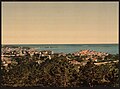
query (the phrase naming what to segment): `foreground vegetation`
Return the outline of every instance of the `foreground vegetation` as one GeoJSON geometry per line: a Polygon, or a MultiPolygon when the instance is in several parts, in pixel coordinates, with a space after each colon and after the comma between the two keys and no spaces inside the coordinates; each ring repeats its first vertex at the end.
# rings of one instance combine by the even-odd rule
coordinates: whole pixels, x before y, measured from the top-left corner
{"type": "Polygon", "coordinates": [[[95,65],[92,61],[86,62],[88,63],[84,66],[80,66],[78,69],[78,65],[75,65],[71,64],[67,58],[63,56],[59,57],[57,57],[50,59],[52,60],[46,59],[45,62],[40,63],[42,64],[39,64],[33,61],[28,60],[26,57],[26,59],[22,59],[20,60],[18,65],[10,65],[9,67],[9,71],[8,71],[4,69],[1,70],[2,78],[1,85],[4,86],[20,87],[25,86],[30,86],[49,87],[89,87],[102,86],[119,87],[119,71],[118,67],[119,63],[108,63],[104,65],[98,65],[100,66],[95,65]]]}

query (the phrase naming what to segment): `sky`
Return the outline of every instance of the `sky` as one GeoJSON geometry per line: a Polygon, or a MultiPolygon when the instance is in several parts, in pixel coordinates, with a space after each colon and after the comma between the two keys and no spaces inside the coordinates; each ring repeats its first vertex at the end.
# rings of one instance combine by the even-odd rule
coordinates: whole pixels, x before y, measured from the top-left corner
{"type": "Polygon", "coordinates": [[[118,30],[119,10],[119,3],[117,2],[76,2],[78,3],[72,2],[42,2],[2,2],[2,44],[103,44],[114,43],[118,43],[119,34],[118,30]]]}

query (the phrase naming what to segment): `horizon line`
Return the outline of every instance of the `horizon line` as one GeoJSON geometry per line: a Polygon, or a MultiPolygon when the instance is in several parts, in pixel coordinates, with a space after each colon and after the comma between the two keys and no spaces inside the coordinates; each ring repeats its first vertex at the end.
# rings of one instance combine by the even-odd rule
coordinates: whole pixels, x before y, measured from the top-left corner
{"type": "MultiPolygon", "coordinates": [[[[0,44],[3,45],[47,45],[47,43],[40,44],[42,43],[39,44],[37,43],[30,44],[32,43],[23,43],[19,44],[18,42],[18,44],[14,43],[12,44],[0,44]]],[[[76,44],[74,43],[73,45],[86,44],[120,44],[118,43],[82,43],[76,44]]],[[[56,45],[54,44],[58,45],[62,45],[62,43],[48,43],[48,45],[56,45]]],[[[67,44],[65,45],[71,45],[73,43],[63,43],[63,45],[67,44]]]]}

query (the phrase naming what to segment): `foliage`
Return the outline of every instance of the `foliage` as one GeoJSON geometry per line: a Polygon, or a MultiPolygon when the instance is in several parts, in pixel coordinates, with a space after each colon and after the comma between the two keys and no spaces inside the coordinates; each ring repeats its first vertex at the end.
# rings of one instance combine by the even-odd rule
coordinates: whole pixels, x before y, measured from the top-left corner
{"type": "Polygon", "coordinates": [[[18,60],[20,61],[16,60],[20,63],[17,65],[12,67],[8,72],[5,70],[4,69],[1,71],[2,77],[1,85],[4,86],[11,86],[16,87],[21,86],[19,87],[26,86],[30,86],[49,87],[87,87],[104,86],[119,87],[119,74],[118,63],[114,63],[103,65],[96,66],[92,61],[88,62],[87,65],[79,67],[79,71],[76,71],[76,66],[69,63],[69,61],[66,57],[62,56],[51,59],[52,60],[46,59],[45,62],[40,63],[42,64],[39,64],[34,61],[30,61],[28,57],[25,58],[27,59],[21,58],[18,60]]]}

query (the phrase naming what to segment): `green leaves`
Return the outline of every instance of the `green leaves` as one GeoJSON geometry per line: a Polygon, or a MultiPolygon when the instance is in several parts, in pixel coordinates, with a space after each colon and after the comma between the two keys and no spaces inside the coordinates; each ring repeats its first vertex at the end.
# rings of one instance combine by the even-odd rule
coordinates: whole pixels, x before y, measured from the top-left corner
{"type": "Polygon", "coordinates": [[[91,62],[89,62],[84,66],[80,66],[82,67],[78,68],[79,65],[71,65],[66,57],[57,57],[52,59],[51,60],[47,59],[43,62],[40,64],[35,63],[34,61],[32,62],[26,60],[27,62],[26,64],[25,60],[22,64],[15,65],[17,66],[12,66],[12,68],[7,73],[3,68],[2,73],[2,86],[11,86],[16,87],[21,86],[19,87],[26,86],[32,86],[49,87],[92,87],[100,85],[105,86],[118,87],[119,85],[119,74],[118,63],[114,63],[103,65],[98,65],[100,66],[95,65],[91,62]]]}

